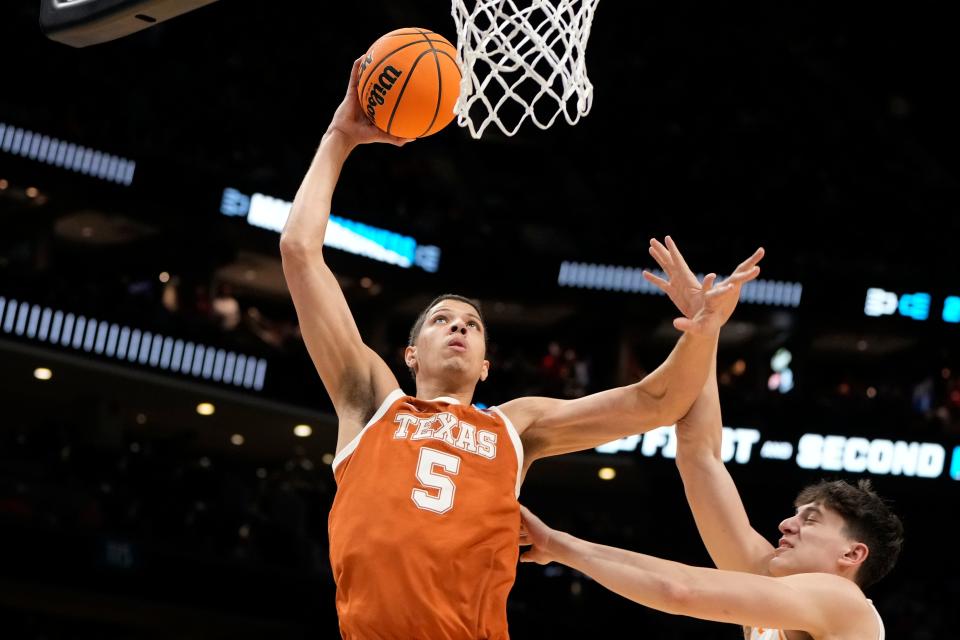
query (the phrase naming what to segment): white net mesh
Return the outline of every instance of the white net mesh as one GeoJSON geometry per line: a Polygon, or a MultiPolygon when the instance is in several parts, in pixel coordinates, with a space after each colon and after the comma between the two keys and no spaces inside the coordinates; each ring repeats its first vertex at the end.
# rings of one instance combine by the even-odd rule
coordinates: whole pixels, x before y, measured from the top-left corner
{"type": "Polygon", "coordinates": [[[561,113],[571,126],[590,111],[593,89],[587,75],[585,55],[591,25],[598,0],[453,0],[452,12],[458,31],[457,47],[462,76],[459,98],[455,107],[459,126],[468,128],[473,138],[479,138],[490,124],[495,124],[508,136],[515,134],[524,120],[529,119],[542,129],[550,127],[561,113]]]}

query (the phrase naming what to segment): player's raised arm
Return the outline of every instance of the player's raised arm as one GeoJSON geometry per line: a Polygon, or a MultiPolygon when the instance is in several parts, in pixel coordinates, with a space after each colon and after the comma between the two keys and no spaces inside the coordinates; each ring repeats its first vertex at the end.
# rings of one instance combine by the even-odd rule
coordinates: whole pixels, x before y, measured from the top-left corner
{"type": "Polygon", "coordinates": [[[357,99],[356,84],[360,59],[354,65],[345,97],[337,110],[297,193],[280,241],[284,273],[297,313],[306,346],[341,421],[339,448],[349,441],[387,394],[398,386],[396,379],[381,358],[364,344],[336,278],[325,262],[322,247],[331,209],[332,196],[344,162],[356,145],[380,141],[402,146],[406,140],[387,135],[371,124],[361,110],[357,99]]]}

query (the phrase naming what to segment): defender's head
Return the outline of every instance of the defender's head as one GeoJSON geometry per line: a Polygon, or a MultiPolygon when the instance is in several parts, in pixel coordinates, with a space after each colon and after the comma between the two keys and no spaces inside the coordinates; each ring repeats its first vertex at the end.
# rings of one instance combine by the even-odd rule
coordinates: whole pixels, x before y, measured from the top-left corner
{"type": "Polygon", "coordinates": [[[875,584],[892,569],[896,562],[903,544],[903,528],[900,520],[874,491],[869,480],[862,480],[856,485],[843,481],[821,481],[802,490],[795,501],[796,514],[784,520],[779,527],[783,536],[769,564],[770,575],[779,576],[811,572],[825,572],[848,577],[862,588],[875,584]]]}

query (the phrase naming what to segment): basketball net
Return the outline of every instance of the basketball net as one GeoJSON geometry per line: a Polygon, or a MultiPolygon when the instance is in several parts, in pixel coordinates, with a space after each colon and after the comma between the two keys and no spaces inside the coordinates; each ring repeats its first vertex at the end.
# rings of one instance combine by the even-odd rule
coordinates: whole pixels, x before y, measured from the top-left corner
{"type": "Polygon", "coordinates": [[[472,137],[479,138],[490,124],[496,124],[505,135],[512,137],[527,118],[543,130],[549,128],[561,113],[571,126],[590,111],[593,88],[587,76],[585,53],[591,25],[598,0],[453,0],[452,14],[458,30],[457,52],[462,74],[459,97],[455,107],[458,125],[468,128],[472,137]]]}

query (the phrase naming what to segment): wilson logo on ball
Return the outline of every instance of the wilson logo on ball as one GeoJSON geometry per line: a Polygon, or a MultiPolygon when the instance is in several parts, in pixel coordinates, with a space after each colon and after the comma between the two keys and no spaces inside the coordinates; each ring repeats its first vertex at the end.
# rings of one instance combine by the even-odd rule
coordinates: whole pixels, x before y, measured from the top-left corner
{"type": "Polygon", "coordinates": [[[366,110],[368,115],[371,119],[375,119],[377,107],[384,104],[386,94],[391,90],[403,72],[391,66],[386,66],[369,91],[366,110]]]}

